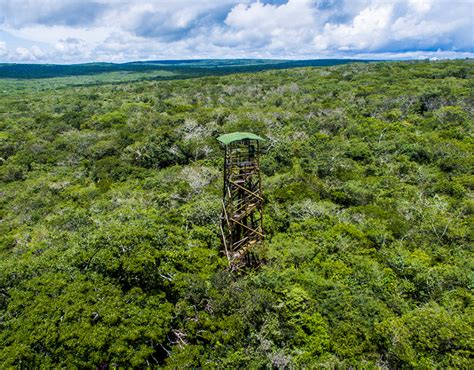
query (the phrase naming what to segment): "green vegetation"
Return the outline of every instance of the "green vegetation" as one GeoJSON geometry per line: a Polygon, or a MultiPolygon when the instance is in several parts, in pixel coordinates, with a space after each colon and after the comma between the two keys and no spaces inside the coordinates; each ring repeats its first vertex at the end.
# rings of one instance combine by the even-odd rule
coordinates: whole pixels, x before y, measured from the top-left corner
{"type": "Polygon", "coordinates": [[[0,96],[10,96],[13,91],[29,91],[27,92],[50,90],[65,87],[73,87],[87,85],[102,85],[107,83],[114,84],[119,84],[137,81],[150,80],[167,80],[181,77],[181,74],[163,70],[154,70],[143,72],[107,72],[95,74],[87,74],[75,76],[46,78],[38,79],[18,79],[10,78],[0,79],[0,96]]]}
{"type": "Polygon", "coordinates": [[[117,75],[128,75],[122,81],[129,81],[135,76],[136,80],[145,79],[167,79],[222,75],[245,72],[254,72],[272,69],[281,69],[312,66],[330,66],[358,62],[363,63],[370,60],[330,59],[301,60],[229,59],[213,59],[209,60],[174,60],[134,62],[117,64],[113,63],[93,63],[66,65],[32,64],[0,64],[0,78],[21,79],[46,79],[77,76],[83,76],[79,80],[63,80],[68,84],[102,83],[107,82],[118,82],[117,75]],[[98,75],[100,79],[85,78],[98,75]]]}
{"type": "Polygon", "coordinates": [[[474,65],[469,61],[352,64],[319,68],[311,67],[166,81],[153,80],[84,86],[48,82],[3,80],[0,108],[0,367],[103,367],[107,366],[216,367],[314,367],[473,368],[473,321],[473,165],[474,65]],[[219,214],[222,185],[222,151],[215,137],[232,131],[249,131],[266,138],[262,165],[266,198],[266,247],[258,253],[267,261],[260,269],[238,274],[226,271],[226,262],[220,254],[219,214]]]}

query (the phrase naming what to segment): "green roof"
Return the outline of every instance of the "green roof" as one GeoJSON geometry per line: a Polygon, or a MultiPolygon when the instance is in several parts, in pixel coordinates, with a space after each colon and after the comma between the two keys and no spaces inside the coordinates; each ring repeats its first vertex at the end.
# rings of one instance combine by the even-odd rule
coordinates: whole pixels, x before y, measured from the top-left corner
{"type": "Polygon", "coordinates": [[[233,142],[242,140],[246,139],[255,140],[259,140],[263,141],[264,139],[261,137],[255,134],[246,132],[232,132],[234,133],[225,134],[218,137],[217,140],[218,140],[224,144],[227,145],[233,142]]]}

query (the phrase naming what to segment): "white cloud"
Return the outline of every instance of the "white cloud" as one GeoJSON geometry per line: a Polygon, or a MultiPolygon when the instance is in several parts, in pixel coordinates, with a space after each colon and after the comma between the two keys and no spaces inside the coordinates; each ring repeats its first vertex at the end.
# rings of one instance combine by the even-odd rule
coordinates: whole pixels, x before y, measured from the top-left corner
{"type": "Polygon", "coordinates": [[[8,50],[5,42],[1,42],[0,40],[0,57],[4,57],[8,55],[8,50]]]}
{"type": "Polygon", "coordinates": [[[9,48],[6,42],[0,41],[0,58],[0,62],[6,60],[12,62],[41,62],[49,57],[47,52],[37,45],[34,45],[28,48],[26,47],[19,47],[9,48]]]}
{"type": "Polygon", "coordinates": [[[374,5],[369,6],[358,13],[349,24],[340,24],[326,23],[323,32],[317,35],[314,40],[317,48],[321,50],[388,51],[427,49],[440,48],[474,48],[473,16],[474,8],[474,3],[464,2],[455,2],[450,4],[442,1],[418,1],[412,0],[405,4],[401,1],[388,3],[374,1],[374,5]],[[404,9],[401,5],[407,5],[404,9]]]}
{"type": "Polygon", "coordinates": [[[389,4],[382,4],[384,5],[370,6],[362,10],[353,20],[350,24],[335,24],[327,23],[324,28],[323,32],[314,38],[314,43],[319,50],[333,49],[346,50],[359,50],[363,49],[370,50],[377,48],[387,37],[388,26],[390,21],[393,10],[393,5],[389,4]]]}
{"type": "Polygon", "coordinates": [[[0,4],[0,12],[4,17],[4,23],[9,26],[15,28],[21,28],[37,24],[41,24],[50,26],[55,25],[61,25],[81,28],[80,27],[93,25],[108,9],[114,2],[109,2],[101,0],[3,0],[0,4]]]}
{"type": "Polygon", "coordinates": [[[23,47],[19,47],[17,48],[16,48],[14,52],[15,52],[14,58],[19,61],[35,61],[36,59],[32,52],[28,49],[23,47]]]}
{"type": "Polygon", "coordinates": [[[315,16],[315,10],[312,6],[312,2],[305,0],[289,0],[287,4],[277,5],[265,4],[258,2],[249,5],[239,4],[232,9],[227,16],[224,22],[226,27],[221,27],[215,30],[215,39],[214,44],[222,46],[224,45],[235,46],[243,45],[247,47],[255,46],[259,48],[266,47],[272,50],[290,50],[303,44],[308,43],[316,27],[317,22],[315,16]]]}
{"type": "Polygon", "coordinates": [[[438,50],[455,55],[474,52],[474,2],[466,0],[451,2],[444,0],[357,0],[291,0],[287,1],[223,0],[119,0],[0,0],[0,56],[3,60],[16,61],[80,62],[89,61],[126,61],[140,59],[179,59],[225,57],[303,58],[334,57],[354,57],[362,55],[409,55],[416,52],[434,53],[438,50]]]}
{"type": "Polygon", "coordinates": [[[81,39],[68,37],[69,38],[62,39],[57,42],[54,47],[57,52],[57,54],[61,56],[63,61],[69,61],[73,62],[78,60],[87,59],[91,55],[91,51],[88,45],[85,41],[81,39]]]}
{"type": "Polygon", "coordinates": [[[239,29],[246,29],[253,28],[270,34],[274,29],[300,29],[314,25],[313,8],[310,1],[306,0],[289,0],[288,3],[281,5],[264,4],[260,2],[253,3],[249,5],[240,4],[231,9],[224,22],[229,26],[239,29]]]}
{"type": "Polygon", "coordinates": [[[38,46],[34,45],[30,50],[31,54],[33,55],[36,60],[40,60],[44,58],[46,55],[46,53],[38,46]]]}
{"type": "Polygon", "coordinates": [[[421,0],[423,1],[417,0],[409,0],[408,5],[417,13],[425,13],[429,11],[432,8],[433,2],[432,0],[421,0]]]}
{"type": "Polygon", "coordinates": [[[32,25],[24,27],[18,29],[9,27],[1,27],[1,29],[16,37],[22,38],[36,42],[43,42],[53,44],[63,39],[70,38],[79,38],[85,40],[90,43],[96,43],[104,40],[113,30],[112,28],[104,27],[100,26],[92,28],[77,28],[57,25],[49,26],[39,24],[37,25],[32,25]]]}

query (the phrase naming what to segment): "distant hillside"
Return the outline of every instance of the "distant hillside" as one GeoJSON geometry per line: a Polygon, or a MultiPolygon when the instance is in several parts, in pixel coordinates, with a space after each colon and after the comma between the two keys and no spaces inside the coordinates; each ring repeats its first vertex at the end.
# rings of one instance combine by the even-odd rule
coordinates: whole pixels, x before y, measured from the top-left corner
{"type": "Polygon", "coordinates": [[[208,75],[222,75],[243,72],[254,72],[272,69],[279,69],[312,66],[327,66],[359,62],[369,62],[365,60],[333,59],[307,60],[277,60],[255,59],[204,59],[202,60],[174,60],[152,61],[139,61],[119,64],[113,63],[94,63],[63,65],[49,64],[0,64],[0,78],[33,79],[71,76],[92,75],[110,72],[143,72],[159,70],[173,72],[174,78],[193,77],[208,75]]]}

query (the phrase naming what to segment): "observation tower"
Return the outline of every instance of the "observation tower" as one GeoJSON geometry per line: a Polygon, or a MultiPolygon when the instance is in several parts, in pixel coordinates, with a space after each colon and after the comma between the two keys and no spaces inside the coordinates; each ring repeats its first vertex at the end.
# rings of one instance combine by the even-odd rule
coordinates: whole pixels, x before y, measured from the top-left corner
{"type": "Polygon", "coordinates": [[[223,207],[221,218],[221,228],[223,243],[223,252],[227,257],[232,268],[236,268],[256,262],[251,249],[264,238],[263,223],[263,196],[259,162],[260,152],[260,142],[265,139],[252,133],[242,132],[235,132],[219,136],[217,140],[224,144],[225,154],[224,168],[223,207]]]}

